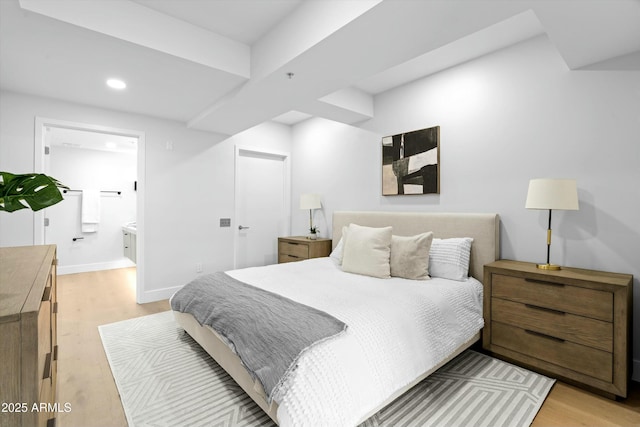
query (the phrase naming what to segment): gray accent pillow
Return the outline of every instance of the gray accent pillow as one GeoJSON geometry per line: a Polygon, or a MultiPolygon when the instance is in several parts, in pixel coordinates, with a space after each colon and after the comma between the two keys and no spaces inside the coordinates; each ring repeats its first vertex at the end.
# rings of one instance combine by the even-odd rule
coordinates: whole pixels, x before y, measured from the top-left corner
{"type": "Polygon", "coordinates": [[[430,279],[429,272],[429,253],[433,238],[433,232],[427,232],[412,236],[392,236],[390,259],[390,273],[392,277],[398,277],[415,280],[423,280],[430,279]]]}

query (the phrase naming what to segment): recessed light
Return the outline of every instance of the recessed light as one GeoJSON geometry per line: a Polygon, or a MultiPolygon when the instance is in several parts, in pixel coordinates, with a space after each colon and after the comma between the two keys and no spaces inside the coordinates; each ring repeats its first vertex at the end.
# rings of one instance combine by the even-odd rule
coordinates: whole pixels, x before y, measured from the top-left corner
{"type": "Polygon", "coordinates": [[[124,81],[117,79],[108,79],[106,83],[109,87],[114,88],[112,89],[122,90],[126,88],[126,84],[124,81]]]}

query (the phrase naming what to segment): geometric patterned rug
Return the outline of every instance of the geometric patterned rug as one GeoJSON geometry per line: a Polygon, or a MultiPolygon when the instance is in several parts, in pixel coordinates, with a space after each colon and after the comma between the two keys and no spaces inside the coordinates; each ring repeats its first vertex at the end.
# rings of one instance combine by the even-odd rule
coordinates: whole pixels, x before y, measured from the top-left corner
{"type": "MultiPolygon", "coordinates": [[[[99,331],[122,402],[129,427],[164,426],[201,426],[234,427],[275,426],[273,422],[244,392],[234,381],[174,320],[170,311],[99,326],[99,331]]],[[[364,422],[360,427],[412,426],[487,426],[524,427],[530,425],[555,381],[544,376],[473,351],[467,350],[364,422]]]]}

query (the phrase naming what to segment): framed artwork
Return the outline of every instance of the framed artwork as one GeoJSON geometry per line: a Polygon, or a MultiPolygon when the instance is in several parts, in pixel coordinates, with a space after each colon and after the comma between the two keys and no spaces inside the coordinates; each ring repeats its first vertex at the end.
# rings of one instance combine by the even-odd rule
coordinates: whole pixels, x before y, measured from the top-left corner
{"type": "Polygon", "coordinates": [[[382,195],[423,194],[440,194],[439,165],[440,161],[439,126],[433,127],[385,137],[382,138],[382,195]]]}

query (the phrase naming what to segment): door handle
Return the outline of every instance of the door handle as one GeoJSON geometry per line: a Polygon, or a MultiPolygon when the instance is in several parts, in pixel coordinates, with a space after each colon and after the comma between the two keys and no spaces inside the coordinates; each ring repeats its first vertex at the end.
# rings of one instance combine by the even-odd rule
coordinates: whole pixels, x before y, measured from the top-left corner
{"type": "Polygon", "coordinates": [[[238,229],[241,230],[248,229],[251,227],[239,225],[238,229]]]}

